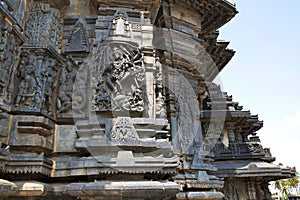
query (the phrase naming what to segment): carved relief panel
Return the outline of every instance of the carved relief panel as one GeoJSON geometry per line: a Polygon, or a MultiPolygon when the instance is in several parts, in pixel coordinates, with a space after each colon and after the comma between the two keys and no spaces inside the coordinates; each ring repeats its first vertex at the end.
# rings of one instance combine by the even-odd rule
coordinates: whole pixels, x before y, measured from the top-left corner
{"type": "Polygon", "coordinates": [[[63,65],[59,72],[58,82],[59,86],[58,88],[57,103],[57,113],[65,113],[71,110],[72,108],[72,100],[73,88],[76,78],[77,71],[77,67],[75,61],[71,58],[69,58],[63,65]]]}
{"type": "Polygon", "coordinates": [[[27,20],[25,34],[28,39],[27,45],[34,46],[49,46],[53,47],[57,51],[61,49],[62,33],[62,19],[60,13],[57,9],[51,8],[49,4],[47,4],[40,2],[34,2],[31,6],[29,11],[27,15],[27,20]]]}
{"type": "Polygon", "coordinates": [[[181,74],[170,68],[169,68],[167,73],[168,85],[168,99],[169,103],[172,103],[175,109],[176,113],[172,119],[172,140],[174,147],[178,152],[183,154],[188,153],[195,153],[190,151],[195,148],[199,148],[199,145],[201,145],[201,136],[202,134],[200,118],[200,109],[197,97],[197,95],[189,81],[181,74]],[[197,146],[194,145],[197,144],[197,146]]]}
{"type": "Polygon", "coordinates": [[[10,110],[11,100],[14,87],[14,77],[19,60],[19,45],[23,42],[17,35],[14,28],[9,24],[3,20],[0,19],[0,106],[1,104],[5,110],[10,110]]]}
{"type": "Polygon", "coordinates": [[[165,84],[163,78],[162,64],[160,62],[158,56],[155,60],[154,67],[156,71],[155,72],[155,99],[156,103],[155,112],[157,118],[167,118],[167,113],[165,101],[166,101],[165,95],[164,84],[165,84]]]}
{"type": "Polygon", "coordinates": [[[13,111],[33,112],[38,113],[42,113],[48,116],[53,117],[55,108],[55,100],[56,96],[55,94],[57,83],[57,72],[60,66],[60,59],[56,57],[52,54],[46,49],[41,49],[37,50],[29,48],[22,48],[21,59],[18,68],[18,72],[16,75],[16,82],[14,103],[14,107],[13,111]]]}
{"type": "Polygon", "coordinates": [[[106,56],[110,56],[111,62],[106,67],[95,69],[96,71],[101,70],[92,77],[92,88],[93,92],[92,107],[92,111],[113,111],[120,112],[124,111],[141,112],[144,110],[144,98],[145,76],[145,70],[143,62],[143,56],[141,52],[138,48],[124,44],[115,44],[109,47],[111,51],[105,52],[111,55],[103,55],[106,56]]]}
{"type": "Polygon", "coordinates": [[[88,70],[85,65],[82,65],[82,59],[76,59],[68,55],[66,62],[62,66],[59,72],[58,79],[57,105],[57,112],[58,118],[67,118],[80,117],[84,116],[87,103],[87,82],[88,70]]]}

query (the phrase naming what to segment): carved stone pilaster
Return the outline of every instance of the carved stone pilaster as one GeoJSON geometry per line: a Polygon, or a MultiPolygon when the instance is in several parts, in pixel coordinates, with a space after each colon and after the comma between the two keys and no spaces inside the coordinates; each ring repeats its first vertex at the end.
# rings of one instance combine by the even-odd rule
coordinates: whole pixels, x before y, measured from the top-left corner
{"type": "Polygon", "coordinates": [[[156,96],[155,94],[156,100],[156,111],[155,113],[157,118],[165,118],[167,117],[166,104],[165,102],[166,100],[164,88],[163,76],[162,65],[159,60],[159,58],[155,58],[155,67],[156,71],[155,80],[155,90],[156,96]]]}
{"type": "Polygon", "coordinates": [[[255,200],[257,199],[257,195],[256,191],[257,192],[256,188],[255,181],[254,182],[251,178],[250,180],[248,180],[246,184],[247,184],[247,192],[248,198],[246,199],[251,200],[255,200]]]}
{"type": "Polygon", "coordinates": [[[234,125],[230,123],[228,123],[227,122],[226,127],[228,134],[229,144],[235,143],[236,141],[234,129],[234,125]]]}
{"type": "Polygon", "coordinates": [[[235,129],[234,133],[235,131],[235,138],[238,143],[239,143],[243,142],[242,129],[240,128],[236,128],[238,129],[235,129]]]}

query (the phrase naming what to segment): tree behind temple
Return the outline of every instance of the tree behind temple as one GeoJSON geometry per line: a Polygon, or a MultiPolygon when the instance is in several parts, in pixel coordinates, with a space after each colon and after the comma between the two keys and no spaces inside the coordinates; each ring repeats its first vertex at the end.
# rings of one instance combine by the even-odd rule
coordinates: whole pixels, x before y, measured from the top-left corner
{"type": "Polygon", "coordinates": [[[298,193],[299,191],[300,177],[298,172],[295,177],[287,179],[283,179],[275,181],[274,184],[274,188],[279,191],[280,199],[287,199],[292,192],[295,191],[298,193]]]}

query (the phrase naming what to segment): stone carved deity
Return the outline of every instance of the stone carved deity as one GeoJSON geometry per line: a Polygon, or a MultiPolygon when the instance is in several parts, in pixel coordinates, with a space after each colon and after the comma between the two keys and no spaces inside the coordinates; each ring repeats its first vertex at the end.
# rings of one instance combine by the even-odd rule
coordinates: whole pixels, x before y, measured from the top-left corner
{"type": "Polygon", "coordinates": [[[128,51],[125,47],[121,46],[120,49],[114,49],[113,60],[112,64],[107,67],[102,75],[98,80],[94,89],[96,93],[93,100],[93,109],[97,111],[103,111],[107,110],[118,111],[135,111],[139,112],[143,111],[144,107],[144,103],[143,82],[145,79],[145,70],[143,64],[143,58],[140,50],[136,50],[128,51]]]}
{"type": "Polygon", "coordinates": [[[17,46],[17,43],[13,34],[10,34],[8,38],[7,47],[6,58],[4,64],[3,62],[4,69],[5,69],[3,73],[1,72],[2,79],[5,80],[3,85],[3,89],[2,89],[4,97],[10,102],[13,91],[14,83],[14,76],[19,60],[19,50],[17,46]]]}
{"type": "Polygon", "coordinates": [[[163,82],[162,65],[159,60],[159,58],[156,58],[155,64],[156,72],[157,70],[155,82],[156,98],[156,116],[159,118],[165,118],[167,117],[165,105],[165,98],[163,95],[163,82]]]}
{"type": "Polygon", "coordinates": [[[44,96],[45,100],[45,104],[44,106],[47,112],[50,113],[51,113],[52,109],[52,100],[54,88],[56,87],[56,71],[57,63],[55,59],[50,59],[48,66],[48,67],[44,73],[45,81],[45,91],[44,96]]]}
{"type": "Polygon", "coordinates": [[[111,89],[112,91],[114,87],[111,81],[111,74],[106,71],[108,70],[106,70],[103,75],[103,76],[99,78],[98,82],[95,87],[95,91],[96,95],[94,96],[93,103],[95,108],[98,107],[102,110],[110,110],[111,108],[111,97],[109,92],[111,89]]]}
{"type": "Polygon", "coordinates": [[[12,32],[12,27],[8,24],[6,22],[0,22],[1,23],[2,23],[0,29],[0,96],[1,96],[9,102],[11,101],[11,96],[13,92],[14,76],[15,71],[19,63],[19,53],[18,42],[15,37],[16,37],[12,32]]]}
{"type": "Polygon", "coordinates": [[[73,88],[76,77],[76,73],[75,66],[71,59],[64,64],[59,73],[59,81],[58,98],[57,107],[58,109],[58,113],[65,113],[72,109],[72,100],[73,88]]]}
{"type": "Polygon", "coordinates": [[[41,101],[42,97],[41,96],[42,83],[40,75],[37,70],[38,68],[39,67],[35,67],[35,61],[33,56],[31,55],[26,55],[21,58],[20,71],[18,75],[20,82],[18,89],[17,96],[15,101],[15,105],[16,107],[29,108],[39,108],[41,101]]]}
{"type": "Polygon", "coordinates": [[[11,63],[12,65],[12,61],[13,57],[11,55],[15,49],[14,46],[12,51],[11,44],[15,45],[14,41],[14,37],[11,33],[11,28],[7,23],[3,23],[2,27],[0,29],[0,76],[0,93],[2,96],[5,92],[7,84],[8,76],[11,63]]]}

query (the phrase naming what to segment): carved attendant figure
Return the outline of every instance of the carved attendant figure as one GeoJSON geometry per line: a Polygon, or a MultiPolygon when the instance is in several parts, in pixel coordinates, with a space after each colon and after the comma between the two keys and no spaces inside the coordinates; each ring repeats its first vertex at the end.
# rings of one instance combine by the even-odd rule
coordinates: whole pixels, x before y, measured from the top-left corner
{"type": "Polygon", "coordinates": [[[17,45],[15,40],[15,36],[11,34],[9,38],[8,50],[7,55],[7,59],[5,63],[7,70],[8,68],[8,72],[6,75],[7,84],[5,89],[7,100],[9,100],[11,99],[12,89],[14,82],[14,74],[19,60],[18,51],[17,45]]]}
{"type": "Polygon", "coordinates": [[[75,81],[76,77],[76,71],[74,70],[74,66],[72,62],[69,60],[62,69],[60,73],[59,78],[60,85],[58,95],[58,113],[62,113],[66,112],[70,110],[72,106],[72,101],[73,85],[75,81]]]}
{"type": "Polygon", "coordinates": [[[23,56],[21,62],[19,77],[21,81],[17,95],[16,101],[15,102],[16,106],[20,106],[30,108],[37,108],[39,103],[41,89],[42,87],[39,75],[35,69],[34,64],[34,57],[32,56],[23,56]]]}
{"type": "Polygon", "coordinates": [[[144,82],[145,78],[145,70],[143,64],[143,57],[140,50],[137,49],[130,51],[124,46],[120,46],[119,48],[113,48],[113,60],[111,64],[107,66],[104,72],[100,78],[97,78],[98,80],[94,87],[95,94],[94,95],[93,110],[103,111],[111,110],[114,111],[133,111],[142,112],[144,108],[143,87],[144,82]]]}
{"type": "Polygon", "coordinates": [[[48,67],[45,73],[44,72],[45,80],[45,108],[48,113],[51,113],[52,109],[52,99],[53,91],[56,86],[56,68],[57,64],[55,59],[50,59],[48,67]]]}
{"type": "Polygon", "coordinates": [[[156,116],[159,118],[163,118],[167,117],[165,106],[165,98],[163,95],[163,82],[162,65],[160,62],[158,57],[157,56],[155,63],[155,67],[157,71],[156,78],[156,84],[155,82],[156,90],[156,116]]]}
{"type": "MultiPolygon", "coordinates": [[[[11,48],[10,47],[9,40],[14,40],[11,37],[13,37],[12,34],[10,38],[9,39],[9,35],[11,31],[11,27],[6,23],[4,23],[1,28],[0,31],[0,95],[2,95],[6,92],[5,91],[7,85],[8,73],[12,58],[11,57],[10,52],[11,48]]],[[[14,41],[10,41],[13,43],[14,43],[14,41]]]]}

